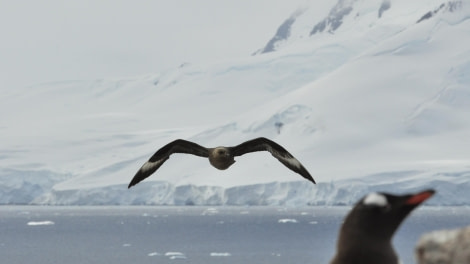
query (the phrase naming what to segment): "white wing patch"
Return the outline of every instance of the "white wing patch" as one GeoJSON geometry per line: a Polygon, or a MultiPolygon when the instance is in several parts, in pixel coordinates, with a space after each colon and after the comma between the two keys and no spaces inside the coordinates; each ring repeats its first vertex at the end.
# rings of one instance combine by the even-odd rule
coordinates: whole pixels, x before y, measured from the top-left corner
{"type": "Polygon", "coordinates": [[[272,155],[285,161],[293,167],[297,168],[301,168],[302,166],[300,162],[295,158],[291,156],[291,157],[287,157],[285,156],[290,156],[286,152],[286,155],[282,155],[285,153],[280,153],[274,150],[270,145],[266,144],[266,148],[272,155]]]}
{"type": "Polygon", "coordinates": [[[371,193],[366,196],[363,201],[363,204],[368,205],[374,205],[384,207],[388,205],[388,203],[387,199],[384,195],[374,192],[375,193],[371,193]]]}
{"type": "Polygon", "coordinates": [[[296,159],[292,157],[293,158],[284,158],[284,160],[285,160],[291,165],[294,167],[299,168],[301,168],[301,163],[296,159]]]}
{"type": "Polygon", "coordinates": [[[147,161],[141,168],[140,171],[144,174],[145,174],[149,171],[154,171],[157,166],[161,163],[161,160],[156,162],[151,162],[147,161]]]}

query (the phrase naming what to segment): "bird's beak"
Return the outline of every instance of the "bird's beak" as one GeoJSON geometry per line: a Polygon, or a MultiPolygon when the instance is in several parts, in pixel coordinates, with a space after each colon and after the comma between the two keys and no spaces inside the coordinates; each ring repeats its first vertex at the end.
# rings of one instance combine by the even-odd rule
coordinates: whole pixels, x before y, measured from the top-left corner
{"type": "Polygon", "coordinates": [[[418,205],[420,204],[429,198],[434,195],[435,191],[430,189],[431,190],[426,190],[416,194],[410,196],[405,202],[405,204],[410,205],[418,205]]]}

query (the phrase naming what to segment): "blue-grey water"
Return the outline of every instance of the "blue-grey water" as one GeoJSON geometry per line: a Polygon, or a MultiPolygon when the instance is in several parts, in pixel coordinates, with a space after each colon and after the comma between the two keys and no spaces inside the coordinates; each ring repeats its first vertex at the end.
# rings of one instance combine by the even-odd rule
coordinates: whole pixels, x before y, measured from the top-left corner
{"type": "MultiPolygon", "coordinates": [[[[334,253],[338,229],[350,207],[312,207],[294,208],[272,207],[128,207],[121,206],[111,207],[57,207],[25,206],[1,206],[0,211],[0,262],[8,264],[25,263],[45,264],[58,263],[62,264],[109,263],[117,264],[126,263],[159,263],[242,264],[265,264],[328,263],[334,253]]],[[[395,247],[404,263],[414,263],[413,251],[416,241],[425,232],[437,229],[462,227],[470,224],[470,207],[420,207],[407,218],[394,238],[395,247]]]]}

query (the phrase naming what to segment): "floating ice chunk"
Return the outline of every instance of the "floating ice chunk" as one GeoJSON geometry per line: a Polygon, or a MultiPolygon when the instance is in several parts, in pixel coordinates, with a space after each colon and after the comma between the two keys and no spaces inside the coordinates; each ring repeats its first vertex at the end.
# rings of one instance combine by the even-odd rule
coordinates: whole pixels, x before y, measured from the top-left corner
{"type": "Polygon", "coordinates": [[[130,243],[126,243],[121,246],[125,247],[129,247],[132,245],[130,243]]]}
{"type": "Polygon", "coordinates": [[[186,259],[186,256],[184,255],[177,255],[169,257],[169,259],[173,260],[176,259],[186,259]]]}
{"type": "Polygon", "coordinates": [[[217,214],[219,213],[217,209],[215,208],[209,208],[205,209],[202,213],[202,215],[212,215],[217,214]]]}
{"type": "Polygon", "coordinates": [[[318,224],[318,222],[316,221],[313,221],[309,222],[309,224],[318,224]]]}
{"type": "Polygon", "coordinates": [[[210,253],[210,256],[213,257],[230,257],[231,255],[231,253],[227,252],[214,252],[210,253]]]}
{"type": "Polygon", "coordinates": [[[157,256],[162,255],[160,253],[156,252],[152,252],[147,255],[151,257],[153,256],[157,256]]]}
{"type": "Polygon", "coordinates": [[[179,252],[167,252],[166,251],[165,256],[170,257],[168,258],[172,260],[177,259],[186,259],[186,257],[183,253],[179,252]]]}
{"type": "Polygon", "coordinates": [[[165,256],[170,256],[185,255],[183,253],[179,252],[167,252],[166,251],[165,256]]]}
{"type": "Polygon", "coordinates": [[[295,219],[280,219],[279,218],[278,223],[297,223],[299,222],[295,219]]]}
{"type": "Polygon", "coordinates": [[[28,226],[32,226],[47,225],[52,225],[56,224],[52,221],[31,221],[27,223],[28,226]]]}

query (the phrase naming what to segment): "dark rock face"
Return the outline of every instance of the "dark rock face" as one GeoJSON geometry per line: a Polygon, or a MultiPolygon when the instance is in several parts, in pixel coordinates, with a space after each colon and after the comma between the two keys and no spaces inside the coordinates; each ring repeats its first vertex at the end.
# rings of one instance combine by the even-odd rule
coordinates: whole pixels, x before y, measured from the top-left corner
{"type": "Polygon", "coordinates": [[[446,3],[443,3],[437,8],[424,14],[416,23],[419,23],[423,21],[431,18],[440,12],[446,12],[444,11],[450,12],[454,12],[462,8],[462,1],[450,1],[446,3]]]}
{"type": "Polygon", "coordinates": [[[378,13],[378,17],[381,18],[383,14],[386,10],[390,9],[391,5],[391,4],[390,0],[384,0],[379,8],[378,13]]]}
{"type": "Polygon", "coordinates": [[[266,53],[270,52],[275,51],[275,47],[277,42],[288,39],[290,35],[291,26],[294,24],[296,17],[294,15],[283,22],[272,39],[265,46],[260,53],[266,53]]]}
{"type": "Polygon", "coordinates": [[[351,13],[353,9],[351,1],[343,0],[339,0],[337,4],[332,8],[328,16],[324,19],[315,25],[310,34],[311,35],[322,32],[326,30],[331,33],[335,31],[342,25],[344,17],[351,13]]]}

